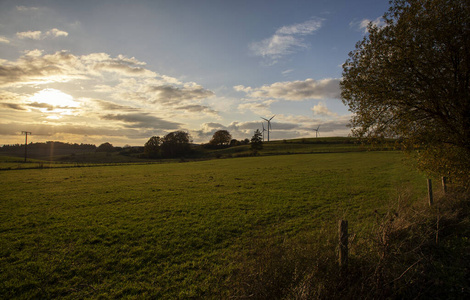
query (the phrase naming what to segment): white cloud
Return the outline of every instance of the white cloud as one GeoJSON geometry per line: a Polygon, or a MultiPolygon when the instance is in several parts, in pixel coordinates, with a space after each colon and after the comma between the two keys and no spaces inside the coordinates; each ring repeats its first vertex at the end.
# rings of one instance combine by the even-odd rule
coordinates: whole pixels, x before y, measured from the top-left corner
{"type": "Polygon", "coordinates": [[[317,80],[311,79],[307,79],[303,81],[295,81],[279,82],[269,85],[265,85],[258,88],[239,86],[234,87],[235,90],[245,92],[249,97],[256,98],[272,98],[296,101],[311,99],[340,98],[340,89],[339,85],[340,79],[329,78],[327,79],[317,80]]]}
{"type": "Polygon", "coordinates": [[[265,100],[267,101],[257,102],[249,102],[243,103],[238,106],[238,109],[243,112],[246,111],[250,111],[258,115],[269,115],[272,113],[270,107],[271,109],[271,104],[272,104],[278,101],[275,100],[265,100]]]}
{"type": "Polygon", "coordinates": [[[368,18],[363,19],[360,21],[353,21],[350,23],[350,27],[355,27],[360,30],[364,31],[364,33],[367,33],[368,31],[368,25],[371,23],[373,23],[371,24],[380,28],[386,25],[384,19],[381,17],[379,17],[374,20],[366,19],[368,18]]]}
{"type": "Polygon", "coordinates": [[[0,36],[0,43],[9,44],[10,42],[10,40],[3,36],[0,36]]]}
{"type": "Polygon", "coordinates": [[[28,31],[24,32],[19,32],[16,34],[19,39],[27,39],[25,38],[36,40],[40,40],[42,32],[40,31],[28,31]]]}
{"type": "Polygon", "coordinates": [[[46,32],[45,36],[59,37],[64,36],[64,37],[68,36],[68,33],[64,31],[60,30],[56,28],[53,28],[53,29],[46,32]]]}
{"type": "Polygon", "coordinates": [[[321,102],[320,102],[316,105],[314,105],[314,107],[312,109],[314,115],[332,117],[337,117],[338,115],[337,113],[330,111],[327,107],[325,103],[321,102]]]}
{"type": "Polygon", "coordinates": [[[253,54],[270,60],[276,64],[276,60],[300,50],[302,48],[307,48],[307,45],[302,37],[307,35],[311,35],[322,27],[323,19],[316,18],[305,22],[287,26],[284,26],[276,30],[275,34],[270,37],[257,42],[250,43],[249,48],[253,54]]]}
{"type": "Polygon", "coordinates": [[[323,19],[314,19],[301,23],[282,27],[276,31],[276,34],[295,35],[307,35],[311,34],[321,28],[322,23],[323,19]]]}
{"type": "Polygon", "coordinates": [[[44,33],[41,32],[43,31],[33,31],[19,32],[16,34],[19,39],[27,39],[40,40],[48,38],[66,37],[69,34],[66,32],[55,28],[52,29],[44,33]]]}
{"type": "Polygon", "coordinates": [[[289,69],[284,71],[283,70],[282,75],[286,75],[291,73],[295,70],[293,69],[289,69]]]}
{"type": "Polygon", "coordinates": [[[20,6],[16,6],[16,9],[19,11],[36,11],[40,9],[37,7],[32,7],[20,6]]]}

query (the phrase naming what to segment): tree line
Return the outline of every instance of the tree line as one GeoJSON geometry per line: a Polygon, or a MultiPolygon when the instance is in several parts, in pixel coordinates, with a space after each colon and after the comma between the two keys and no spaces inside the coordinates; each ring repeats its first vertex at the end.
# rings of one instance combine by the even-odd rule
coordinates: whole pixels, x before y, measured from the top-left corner
{"type": "MultiPolygon", "coordinates": [[[[74,143],[67,143],[55,141],[48,141],[44,143],[39,142],[35,143],[28,143],[28,149],[35,150],[48,150],[52,148],[57,149],[80,150],[96,150],[96,145],[92,144],[88,144],[80,143],[82,144],[74,143]]],[[[2,146],[1,149],[5,151],[13,150],[17,150],[24,149],[24,144],[8,144],[2,146]]]]}
{"type": "MultiPolygon", "coordinates": [[[[171,132],[162,137],[156,136],[151,137],[144,145],[144,155],[148,158],[170,158],[181,157],[193,154],[194,150],[191,146],[192,140],[188,132],[181,131],[174,131],[176,132],[171,132]]],[[[250,140],[246,138],[246,139],[240,141],[232,138],[232,135],[226,130],[218,130],[213,135],[209,143],[203,145],[204,148],[211,149],[219,149],[236,146],[250,144],[250,140]]],[[[252,138],[251,143],[254,154],[256,154],[258,150],[262,149],[261,133],[257,129],[258,135],[255,131],[256,138],[252,138]]]]}

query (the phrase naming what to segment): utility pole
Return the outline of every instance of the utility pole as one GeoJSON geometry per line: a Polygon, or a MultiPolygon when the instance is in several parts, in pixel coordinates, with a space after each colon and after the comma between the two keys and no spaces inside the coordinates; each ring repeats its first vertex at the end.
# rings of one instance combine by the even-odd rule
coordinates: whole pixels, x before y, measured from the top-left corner
{"type": "Polygon", "coordinates": [[[25,158],[24,162],[28,161],[27,160],[27,138],[29,133],[29,135],[33,134],[31,132],[23,131],[22,130],[22,134],[25,134],[25,158]]]}

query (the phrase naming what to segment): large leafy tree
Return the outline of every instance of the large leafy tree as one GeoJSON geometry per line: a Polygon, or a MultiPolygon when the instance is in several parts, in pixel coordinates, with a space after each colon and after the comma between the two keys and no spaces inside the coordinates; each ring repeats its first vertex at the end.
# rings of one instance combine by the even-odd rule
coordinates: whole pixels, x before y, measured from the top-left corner
{"type": "Polygon", "coordinates": [[[211,145],[223,146],[224,145],[229,145],[232,138],[231,134],[226,130],[219,130],[214,133],[212,138],[210,142],[211,145]]]}
{"type": "Polygon", "coordinates": [[[368,35],[358,43],[343,66],[343,79],[341,84],[343,101],[353,113],[351,123],[353,134],[362,137],[399,137],[405,147],[419,149],[419,163],[422,168],[440,175],[453,175],[456,179],[466,180],[470,173],[470,0],[393,0],[388,12],[384,15],[385,25],[381,27],[370,24],[368,28],[368,35]]]}
{"type": "Polygon", "coordinates": [[[151,158],[156,158],[160,156],[161,154],[161,150],[162,140],[163,139],[158,136],[153,136],[145,143],[144,147],[144,151],[145,155],[151,158]]]}
{"type": "Polygon", "coordinates": [[[189,133],[182,131],[174,131],[176,132],[171,132],[166,135],[162,138],[161,149],[162,153],[164,157],[177,157],[186,155],[191,152],[191,139],[189,133]]]}
{"type": "Polygon", "coordinates": [[[113,145],[108,142],[104,142],[106,143],[103,143],[97,147],[96,152],[105,152],[109,153],[115,151],[115,149],[113,145]]]}

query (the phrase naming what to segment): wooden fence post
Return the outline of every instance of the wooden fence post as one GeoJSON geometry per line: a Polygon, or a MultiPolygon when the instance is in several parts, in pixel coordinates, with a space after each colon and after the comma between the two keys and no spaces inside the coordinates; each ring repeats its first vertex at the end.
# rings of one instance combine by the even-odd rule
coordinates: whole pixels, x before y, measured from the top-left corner
{"type": "Polygon", "coordinates": [[[339,263],[340,267],[344,268],[347,267],[348,261],[348,221],[343,220],[339,220],[339,263]]]}
{"type": "Polygon", "coordinates": [[[432,206],[433,204],[433,196],[432,187],[432,183],[431,179],[427,179],[428,194],[429,200],[429,205],[432,206]]]}
{"type": "Polygon", "coordinates": [[[447,193],[447,179],[444,175],[442,178],[442,183],[444,194],[447,193]]]}

